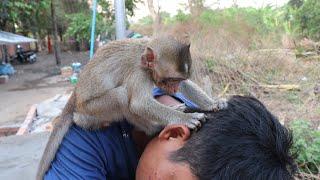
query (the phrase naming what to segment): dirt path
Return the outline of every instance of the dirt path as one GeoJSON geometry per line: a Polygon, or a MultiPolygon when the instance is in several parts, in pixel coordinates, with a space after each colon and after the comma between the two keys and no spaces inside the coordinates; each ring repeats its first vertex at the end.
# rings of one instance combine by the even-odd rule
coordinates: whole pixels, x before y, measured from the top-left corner
{"type": "Polygon", "coordinates": [[[31,134],[20,136],[16,136],[0,137],[0,155],[1,153],[0,162],[0,179],[6,180],[31,179],[35,179],[38,164],[39,164],[41,156],[44,150],[49,134],[48,132],[43,132],[41,133],[31,134]]]}
{"type": "MultiPolygon", "coordinates": [[[[0,125],[10,125],[22,123],[31,105],[52,97],[58,94],[62,94],[68,91],[72,90],[72,86],[66,79],[59,76],[59,68],[55,64],[55,60],[53,55],[42,54],[38,54],[38,61],[34,64],[17,64],[13,63],[16,73],[10,78],[8,83],[4,84],[0,84],[0,125]]],[[[73,62],[81,62],[83,65],[88,59],[88,53],[63,52],[62,55],[62,65],[69,65],[73,62]]]]}

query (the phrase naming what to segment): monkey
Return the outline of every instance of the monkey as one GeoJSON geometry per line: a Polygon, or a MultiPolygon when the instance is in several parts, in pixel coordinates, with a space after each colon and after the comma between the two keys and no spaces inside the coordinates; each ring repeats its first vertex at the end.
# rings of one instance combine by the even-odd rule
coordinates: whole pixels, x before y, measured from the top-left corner
{"type": "Polygon", "coordinates": [[[93,130],[108,126],[111,122],[120,121],[125,119],[130,123],[147,134],[153,134],[160,130],[159,128],[171,124],[184,124],[191,129],[196,129],[201,126],[201,122],[205,119],[203,113],[184,113],[178,110],[180,107],[173,108],[163,105],[156,101],[152,95],[152,89],[156,86],[164,90],[170,95],[179,91],[196,104],[203,110],[216,110],[223,109],[227,106],[226,99],[211,98],[199,87],[189,79],[192,71],[192,61],[190,53],[190,43],[185,43],[176,39],[171,36],[160,36],[150,39],[129,39],[113,41],[98,49],[93,58],[84,68],[79,76],[79,80],[58,121],[55,125],[48,142],[38,168],[37,179],[42,179],[54,158],[59,146],[68,130],[73,123],[85,129],[89,129],[93,130]]]}

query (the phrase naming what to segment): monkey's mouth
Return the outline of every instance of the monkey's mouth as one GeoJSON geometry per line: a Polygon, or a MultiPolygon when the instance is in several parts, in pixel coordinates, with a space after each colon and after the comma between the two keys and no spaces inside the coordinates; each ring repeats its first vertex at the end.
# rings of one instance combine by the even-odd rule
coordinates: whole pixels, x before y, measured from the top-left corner
{"type": "Polygon", "coordinates": [[[179,85],[181,81],[186,80],[182,78],[163,78],[162,80],[157,83],[157,86],[164,90],[169,94],[173,94],[177,92],[178,92],[179,88],[179,85]]]}

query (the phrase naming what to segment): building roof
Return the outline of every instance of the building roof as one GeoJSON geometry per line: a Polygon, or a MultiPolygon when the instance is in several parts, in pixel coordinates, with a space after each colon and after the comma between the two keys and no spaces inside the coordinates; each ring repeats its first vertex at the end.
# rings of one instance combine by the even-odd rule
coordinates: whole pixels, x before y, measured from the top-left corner
{"type": "Polygon", "coordinates": [[[11,44],[26,43],[35,42],[38,40],[31,38],[30,38],[20,35],[7,32],[3,31],[0,31],[0,45],[11,44]]]}

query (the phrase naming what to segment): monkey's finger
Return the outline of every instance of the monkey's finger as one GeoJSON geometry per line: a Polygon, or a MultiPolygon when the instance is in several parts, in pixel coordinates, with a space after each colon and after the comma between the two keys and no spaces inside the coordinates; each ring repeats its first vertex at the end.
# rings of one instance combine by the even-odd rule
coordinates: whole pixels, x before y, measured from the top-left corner
{"type": "Polygon", "coordinates": [[[201,128],[202,124],[200,120],[193,120],[193,124],[195,124],[197,128],[201,128]]]}
{"type": "Polygon", "coordinates": [[[197,131],[201,128],[202,124],[199,120],[195,119],[192,119],[190,122],[195,128],[192,130],[197,131]]]}
{"type": "Polygon", "coordinates": [[[197,131],[197,126],[195,124],[191,123],[187,123],[185,124],[189,129],[197,131]]]}
{"type": "Polygon", "coordinates": [[[205,118],[200,119],[201,124],[202,123],[205,123],[207,120],[207,116],[203,117],[205,118]]]}
{"type": "Polygon", "coordinates": [[[218,107],[221,111],[221,109],[226,109],[228,105],[227,100],[225,99],[220,99],[218,102],[218,107]]]}
{"type": "Polygon", "coordinates": [[[221,110],[226,109],[228,105],[227,100],[225,98],[221,98],[221,99],[216,100],[213,110],[215,112],[221,110]]]}

